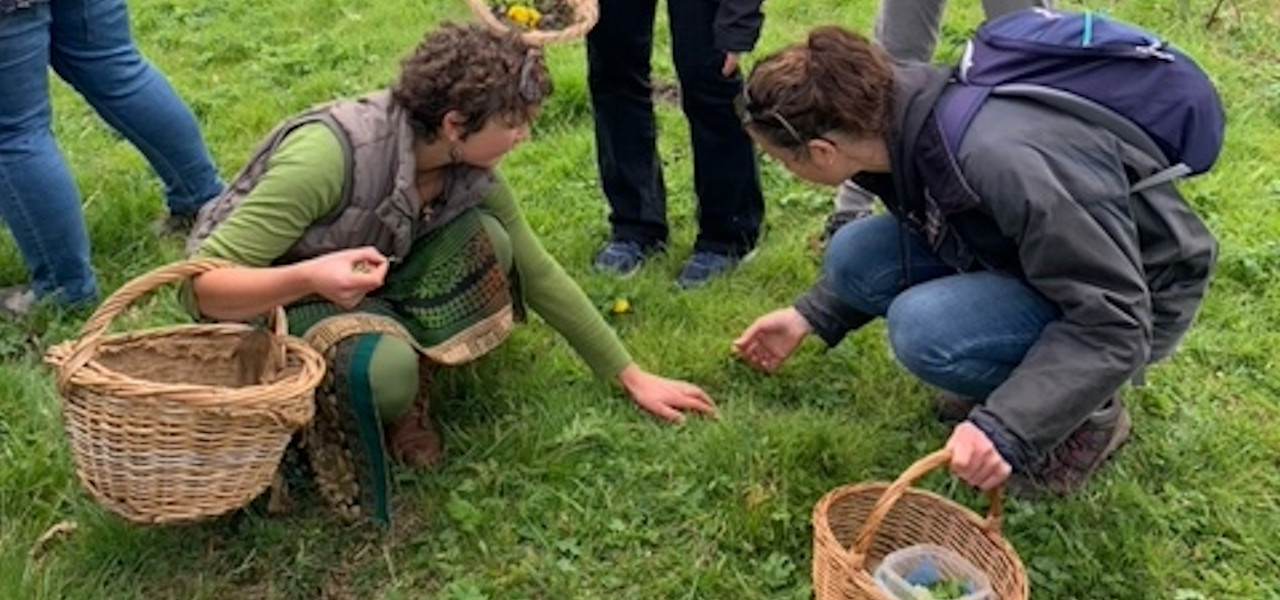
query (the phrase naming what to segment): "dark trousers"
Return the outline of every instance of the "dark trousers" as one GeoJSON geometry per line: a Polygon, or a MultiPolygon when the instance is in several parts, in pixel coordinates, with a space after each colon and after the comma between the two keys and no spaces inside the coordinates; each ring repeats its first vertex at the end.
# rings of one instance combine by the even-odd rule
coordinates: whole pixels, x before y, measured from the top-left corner
{"type": "MultiPolygon", "coordinates": [[[[613,240],[637,242],[647,247],[667,242],[666,196],[662,168],[656,145],[656,130],[650,75],[656,0],[600,0],[600,20],[587,37],[588,79],[594,115],[598,165],[603,191],[610,204],[613,240]]],[[[725,54],[713,46],[713,23],[718,4],[715,0],[671,0],[667,2],[674,64],[679,78],[682,108],[690,127],[699,231],[694,250],[743,255],[755,246],[763,215],[763,202],[755,153],[733,107],[743,83],[739,71],[726,78],[721,72],[725,54]]]]}

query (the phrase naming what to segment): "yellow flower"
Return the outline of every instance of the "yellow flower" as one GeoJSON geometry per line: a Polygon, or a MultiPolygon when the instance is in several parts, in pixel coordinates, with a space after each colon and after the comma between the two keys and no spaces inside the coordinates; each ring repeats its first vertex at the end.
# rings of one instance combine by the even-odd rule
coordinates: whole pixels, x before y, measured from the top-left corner
{"type": "Polygon", "coordinates": [[[516,4],[509,7],[507,11],[506,16],[512,21],[528,29],[535,28],[542,17],[540,12],[534,7],[516,4]]]}
{"type": "Polygon", "coordinates": [[[616,298],[613,302],[609,310],[614,314],[626,314],[632,311],[630,302],[625,298],[616,298]]]}

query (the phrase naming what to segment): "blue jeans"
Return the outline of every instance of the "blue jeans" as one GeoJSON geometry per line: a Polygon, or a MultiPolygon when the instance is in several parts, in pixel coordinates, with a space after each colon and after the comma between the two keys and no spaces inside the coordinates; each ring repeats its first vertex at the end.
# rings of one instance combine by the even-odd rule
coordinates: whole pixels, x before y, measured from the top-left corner
{"type": "Polygon", "coordinates": [[[993,271],[959,273],[935,256],[922,238],[899,227],[898,221],[888,214],[856,220],[842,227],[828,243],[823,273],[839,298],[865,313],[885,317],[890,343],[897,359],[923,382],[956,393],[982,399],[1002,383],[1021,362],[1046,325],[1060,316],[1058,308],[1014,275],[993,271]],[[902,254],[904,247],[909,258],[910,285],[903,289],[904,277],[902,254]]]}
{"type": "Polygon", "coordinates": [[[105,121],[139,149],[164,182],[167,205],[172,214],[191,214],[223,188],[193,115],[161,74],[139,54],[131,38],[125,0],[58,0],[0,15],[0,128],[0,214],[11,230],[30,272],[32,290],[40,297],[55,295],[61,301],[70,303],[94,300],[98,291],[89,258],[89,245],[77,188],[52,134],[48,67],[76,89],[105,121]]]}

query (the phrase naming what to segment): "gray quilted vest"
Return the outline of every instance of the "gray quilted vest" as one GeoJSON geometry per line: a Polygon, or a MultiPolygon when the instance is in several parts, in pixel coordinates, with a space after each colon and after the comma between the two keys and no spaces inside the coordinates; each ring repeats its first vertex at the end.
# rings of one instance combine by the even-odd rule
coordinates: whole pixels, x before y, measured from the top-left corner
{"type": "Polygon", "coordinates": [[[499,185],[492,171],[465,166],[453,166],[444,196],[418,214],[413,205],[417,196],[413,147],[414,136],[403,109],[393,101],[388,90],[361,97],[322,105],[302,113],[277,126],[259,146],[225,191],[201,208],[185,250],[189,257],[250,193],[267,170],[269,160],[286,136],[303,125],[321,122],[334,132],[342,147],[345,167],[344,186],[340,205],[328,215],[311,225],[297,242],[276,260],[274,264],[288,264],[350,247],[372,246],[395,260],[404,260],[415,240],[464,211],[481,203],[485,195],[499,185]]]}

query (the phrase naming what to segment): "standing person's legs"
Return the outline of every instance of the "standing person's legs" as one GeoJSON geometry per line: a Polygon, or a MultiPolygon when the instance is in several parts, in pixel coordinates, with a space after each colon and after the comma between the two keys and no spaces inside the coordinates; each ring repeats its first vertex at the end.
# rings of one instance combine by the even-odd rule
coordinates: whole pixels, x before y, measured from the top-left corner
{"type": "Polygon", "coordinates": [[[693,251],[718,254],[737,259],[753,250],[759,235],[764,209],[758,167],[751,140],[747,135],[735,110],[735,103],[742,91],[743,79],[739,69],[727,77],[722,73],[725,54],[714,46],[714,23],[719,3],[702,0],[668,2],[674,64],[680,81],[682,108],[690,127],[695,188],[698,204],[699,233],[693,251]]]}
{"type": "Polygon", "coordinates": [[[1054,4],[1054,0],[983,0],[982,4],[986,19],[992,19],[1017,10],[1033,7],[1053,8],[1054,4]]]}
{"type": "Polygon", "coordinates": [[[931,60],[937,43],[942,17],[946,4],[946,0],[881,0],[878,6],[874,29],[874,37],[890,55],[898,59],[920,62],[927,62],[931,60]]]}
{"type": "Polygon", "coordinates": [[[63,302],[93,301],[97,293],[96,281],[89,259],[89,244],[77,189],[50,129],[51,113],[48,84],[50,4],[37,4],[31,7],[17,10],[0,18],[0,81],[4,81],[4,91],[0,95],[0,214],[11,230],[30,273],[32,295],[11,290],[4,294],[2,312],[22,312],[30,303],[20,299],[53,295],[63,302]]]}
{"type": "Polygon", "coordinates": [[[51,64],[62,78],[77,89],[104,119],[140,150],[165,184],[166,201],[171,214],[193,215],[204,202],[221,192],[223,187],[193,114],[162,75],[140,55],[131,37],[125,0],[59,0],[51,3],[53,22],[52,29],[51,64]]]}
{"type": "Polygon", "coordinates": [[[656,0],[600,0],[600,20],[587,36],[588,80],[594,119],[598,169],[603,191],[610,205],[611,241],[595,259],[597,269],[628,275],[638,269],[647,254],[661,248],[667,240],[666,193],[656,142],[657,131],[653,105],[650,67],[656,0]]]}

